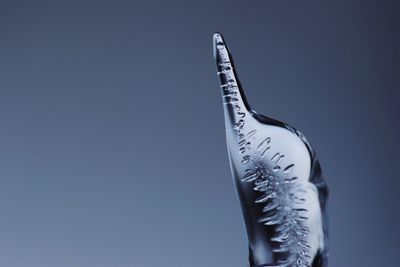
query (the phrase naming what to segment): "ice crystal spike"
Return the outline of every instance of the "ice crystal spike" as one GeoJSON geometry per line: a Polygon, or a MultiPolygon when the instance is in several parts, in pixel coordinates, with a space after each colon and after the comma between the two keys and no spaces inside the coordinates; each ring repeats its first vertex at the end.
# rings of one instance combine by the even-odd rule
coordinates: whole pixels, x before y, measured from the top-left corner
{"type": "Polygon", "coordinates": [[[214,52],[223,100],[227,145],[230,164],[235,186],[238,194],[246,227],[249,244],[249,261],[251,267],[271,266],[280,267],[327,267],[327,229],[326,202],[328,194],[328,189],[322,177],[320,167],[314,151],[303,135],[297,130],[283,122],[260,115],[250,108],[238,79],[231,56],[221,35],[217,33],[214,36],[214,52]]]}

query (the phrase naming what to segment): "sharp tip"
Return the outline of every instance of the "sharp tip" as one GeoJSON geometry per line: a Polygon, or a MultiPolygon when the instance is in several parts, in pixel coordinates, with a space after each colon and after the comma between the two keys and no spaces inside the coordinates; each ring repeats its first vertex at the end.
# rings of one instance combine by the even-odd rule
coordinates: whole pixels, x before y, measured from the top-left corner
{"type": "Polygon", "coordinates": [[[225,45],[222,35],[219,33],[217,32],[213,34],[213,40],[214,46],[215,48],[217,44],[222,45],[220,44],[225,45]]]}
{"type": "Polygon", "coordinates": [[[217,48],[222,46],[225,48],[226,48],[226,46],[222,36],[219,32],[215,32],[213,35],[213,44],[214,56],[215,58],[217,54],[219,49],[217,48]]]}
{"type": "Polygon", "coordinates": [[[224,40],[222,40],[222,36],[219,32],[215,32],[213,35],[213,38],[215,42],[222,41],[224,40]]]}

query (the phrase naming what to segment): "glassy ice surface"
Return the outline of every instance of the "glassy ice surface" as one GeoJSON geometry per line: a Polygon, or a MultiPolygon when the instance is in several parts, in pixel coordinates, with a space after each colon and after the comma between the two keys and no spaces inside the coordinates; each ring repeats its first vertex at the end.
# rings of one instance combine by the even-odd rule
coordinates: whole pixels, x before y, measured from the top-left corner
{"type": "Polygon", "coordinates": [[[220,34],[214,34],[214,52],[220,84],[222,91],[225,119],[227,145],[231,169],[236,189],[240,200],[249,242],[249,258],[250,266],[311,267],[327,267],[327,222],[325,205],[328,193],[327,187],[321,175],[321,170],[314,151],[303,135],[295,129],[284,123],[258,114],[249,107],[236,74],[230,54],[220,34]]]}

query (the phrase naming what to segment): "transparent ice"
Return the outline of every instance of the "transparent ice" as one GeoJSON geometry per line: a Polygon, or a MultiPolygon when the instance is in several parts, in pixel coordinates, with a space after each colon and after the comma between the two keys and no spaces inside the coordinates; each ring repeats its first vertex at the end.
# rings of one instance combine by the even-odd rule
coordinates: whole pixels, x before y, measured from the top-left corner
{"type": "Polygon", "coordinates": [[[227,145],[231,169],[235,186],[240,200],[248,237],[249,247],[249,262],[251,267],[279,267],[327,267],[327,231],[326,202],[328,194],[328,189],[322,177],[320,166],[313,149],[303,135],[297,130],[285,123],[257,114],[248,104],[236,74],[231,56],[221,35],[217,33],[214,36],[214,53],[223,99],[227,145]]]}

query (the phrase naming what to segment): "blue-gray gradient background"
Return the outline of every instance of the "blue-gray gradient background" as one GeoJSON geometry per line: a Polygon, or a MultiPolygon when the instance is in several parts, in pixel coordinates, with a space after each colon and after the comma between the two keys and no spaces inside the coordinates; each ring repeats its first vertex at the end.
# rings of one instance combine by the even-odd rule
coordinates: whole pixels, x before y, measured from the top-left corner
{"type": "Polygon", "coordinates": [[[399,198],[400,175],[399,152],[400,12],[398,1],[343,0],[339,1],[174,1],[170,0],[146,1],[38,1],[0,0],[0,267],[242,267],[247,265],[246,236],[239,205],[231,179],[226,150],[222,105],[212,54],[212,35],[216,30],[222,32],[236,60],[240,77],[252,106],[260,113],[288,122],[303,132],[317,151],[330,187],[330,267],[396,266],[400,239],[399,198]]]}

